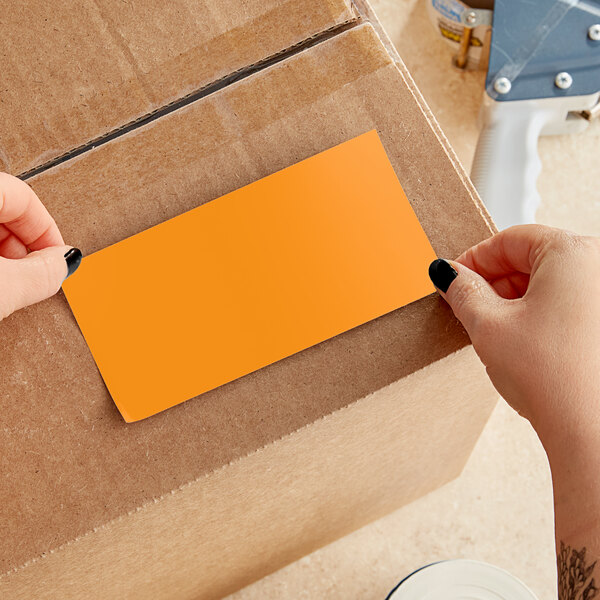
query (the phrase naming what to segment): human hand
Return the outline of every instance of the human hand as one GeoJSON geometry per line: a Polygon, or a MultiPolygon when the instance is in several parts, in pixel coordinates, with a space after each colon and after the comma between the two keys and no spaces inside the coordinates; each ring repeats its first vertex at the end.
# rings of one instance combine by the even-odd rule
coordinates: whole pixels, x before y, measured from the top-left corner
{"type": "Polygon", "coordinates": [[[600,243],[600,239],[580,236],[562,230],[536,225],[511,227],[468,250],[454,262],[434,261],[429,269],[432,280],[464,326],[496,389],[518,412],[530,420],[545,445],[567,442],[572,433],[580,434],[600,424],[600,243]]]}
{"type": "Polygon", "coordinates": [[[5,173],[0,173],[0,321],[17,310],[45,299],[55,294],[59,289],[64,279],[75,271],[81,262],[81,253],[78,249],[66,246],[55,222],[31,188],[25,182],[5,173]]]}

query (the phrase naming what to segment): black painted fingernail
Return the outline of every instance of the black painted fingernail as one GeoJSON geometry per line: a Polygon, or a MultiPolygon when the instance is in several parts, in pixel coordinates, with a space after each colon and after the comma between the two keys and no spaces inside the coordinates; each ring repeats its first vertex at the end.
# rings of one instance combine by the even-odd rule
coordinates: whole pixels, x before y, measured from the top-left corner
{"type": "Polygon", "coordinates": [[[444,293],[446,293],[450,285],[458,275],[457,271],[454,269],[450,263],[443,259],[436,259],[429,265],[429,277],[435,286],[444,293]]]}
{"type": "Polygon", "coordinates": [[[71,248],[64,256],[67,265],[68,271],[67,275],[65,279],[72,275],[76,271],[80,264],[82,259],[82,252],[77,248],[71,248]]]}

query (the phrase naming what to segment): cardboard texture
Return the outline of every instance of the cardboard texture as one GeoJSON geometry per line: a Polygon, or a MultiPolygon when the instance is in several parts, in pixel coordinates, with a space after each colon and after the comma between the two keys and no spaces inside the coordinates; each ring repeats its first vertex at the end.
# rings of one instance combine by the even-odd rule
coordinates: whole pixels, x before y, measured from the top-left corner
{"type": "MultiPolygon", "coordinates": [[[[496,400],[463,330],[443,302],[434,294],[139,423],[125,424],[114,406],[62,293],[50,300],[13,315],[0,324],[4,353],[0,366],[2,426],[0,433],[0,573],[0,596],[12,598],[218,598],[455,477],[461,470],[496,400]]],[[[288,52],[284,59],[29,179],[55,218],[66,240],[89,254],[372,129],[377,130],[395,172],[437,255],[451,257],[491,234],[494,228],[406,71],[382,43],[375,28],[363,18],[345,30],[315,38],[308,49],[288,52]]]]}
{"type": "Polygon", "coordinates": [[[481,409],[481,400],[492,396],[491,385],[484,377],[465,376],[482,368],[471,346],[467,347],[304,427],[169,494],[103,526],[1,580],[0,587],[6,598],[17,600],[81,600],[105,600],[109,598],[134,598],[159,600],[217,598],[273,571],[274,565],[283,565],[434,489],[441,480],[459,475],[464,464],[465,436],[476,436],[487,420],[487,413],[481,409]],[[431,424],[430,412],[445,424],[435,428],[435,435],[422,435],[431,424]],[[410,448],[420,448],[416,459],[399,466],[399,462],[410,448]]]}
{"type": "Polygon", "coordinates": [[[63,289],[106,385],[122,416],[129,422],[143,419],[353,328],[436,291],[426,271],[436,257],[404,193],[374,129],[197,208],[86,257],[76,274],[63,283],[63,289]]]}
{"type": "Polygon", "coordinates": [[[348,0],[247,0],[243,2],[204,0],[150,0],[127,2],[120,0],[83,0],[48,2],[37,0],[19,1],[7,0],[0,11],[2,71],[2,118],[0,122],[0,170],[18,174],[30,170],[222,79],[244,70],[314,36],[354,20],[356,16],[348,0]]]}

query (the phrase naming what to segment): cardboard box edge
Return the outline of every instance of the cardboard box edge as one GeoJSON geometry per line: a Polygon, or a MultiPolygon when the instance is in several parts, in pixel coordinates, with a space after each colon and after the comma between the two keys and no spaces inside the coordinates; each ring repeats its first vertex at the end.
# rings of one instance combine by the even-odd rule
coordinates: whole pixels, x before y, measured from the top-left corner
{"type": "MultiPolygon", "coordinates": [[[[321,428],[326,427],[336,421],[343,420],[373,404],[395,394],[397,388],[409,388],[430,377],[430,371],[443,367],[457,361],[471,367],[479,362],[471,345],[467,345],[459,350],[399,380],[331,413],[327,414],[312,422],[216,469],[136,508],[91,530],[84,534],[57,547],[53,548],[0,575],[0,592],[5,582],[10,582],[21,573],[40,564],[45,559],[72,549],[96,534],[102,534],[135,517],[152,511],[190,490],[196,489],[200,490],[199,484],[226,475],[229,469],[240,469],[247,461],[251,461],[272,452],[278,453],[282,447],[293,444],[303,437],[314,435],[321,428]]],[[[460,475],[476,442],[480,435],[496,404],[498,396],[483,371],[469,376],[489,390],[489,398],[482,409],[478,405],[479,418],[475,426],[472,419],[469,421],[473,430],[477,432],[476,436],[469,438],[467,451],[463,454],[452,472],[428,481],[426,490],[418,489],[411,492],[398,506],[408,503],[452,480],[460,475]]],[[[359,527],[390,512],[386,509],[367,521],[359,523],[359,527]]],[[[352,523],[341,535],[346,535],[358,527],[352,523]]],[[[336,535],[311,550],[337,539],[340,535],[336,535]]],[[[457,367],[452,367],[451,371],[456,373],[457,367]]],[[[298,558],[303,554],[298,554],[293,560],[298,558]]],[[[228,593],[234,591],[233,587],[228,593]]]]}
{"type": "Polygon", "coordinates": [[[370,23],[401,74],[408,88],[411,92],[417,104],[423,113],[444,150],[459,176],[492,235],[498,232],[497,228],[470,178],[437,120],[411,75],[409,70],[405,64],[368,0],[352,0],[358,12],[363,16],[364,22],[370,23]]]}

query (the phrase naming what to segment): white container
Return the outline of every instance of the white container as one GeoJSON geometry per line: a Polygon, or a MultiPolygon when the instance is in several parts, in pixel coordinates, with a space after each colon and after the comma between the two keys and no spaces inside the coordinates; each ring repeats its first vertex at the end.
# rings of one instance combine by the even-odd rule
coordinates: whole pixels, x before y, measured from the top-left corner
{"type": "Polygon", "coordinates": [[[506,571],[495,566],[477,561],[460,559],[435,563],[422,568],[405,578],[388,596],[386,600],[538,600],[531,590],[518,579],[506,571]]]}

